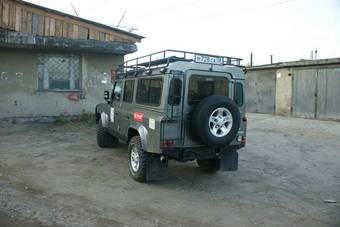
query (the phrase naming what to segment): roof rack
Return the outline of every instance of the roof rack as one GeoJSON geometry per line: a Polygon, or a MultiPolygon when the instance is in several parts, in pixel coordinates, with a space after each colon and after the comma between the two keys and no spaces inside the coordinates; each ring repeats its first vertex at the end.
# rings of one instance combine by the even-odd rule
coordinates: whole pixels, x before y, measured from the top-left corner
{"type": "Polygon", "coordinates": [[[176,50],[165,50],[133,59],[127,61],[120,65],[118,69],[118,73],[122,73],[137,72],[159,68],[168,66],[170,63],[180,61],[192,62],[209,64],[218,65],[230,65],[239,66],[242,59],[233,57],[222,56],[206,54],[193,52],[182,51],[176,50]]]}

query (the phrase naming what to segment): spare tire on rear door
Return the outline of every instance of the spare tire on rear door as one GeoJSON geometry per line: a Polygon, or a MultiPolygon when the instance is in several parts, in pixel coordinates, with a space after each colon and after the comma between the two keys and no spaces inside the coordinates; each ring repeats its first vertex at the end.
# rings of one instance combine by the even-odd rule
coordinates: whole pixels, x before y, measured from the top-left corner
{"type": "Polygon", "coordinates": [[[195,108],[193,113],[192,124],[192,129],[194,137],[200,142],[209,146],[222,146],[230,144],[235,138],[238,132],[240,125],[240,113],[238,108],[234,101],[229,98],[225,96],[219,96],[215,95],[213,96],[209,96],[203,99],[195,108]]]}

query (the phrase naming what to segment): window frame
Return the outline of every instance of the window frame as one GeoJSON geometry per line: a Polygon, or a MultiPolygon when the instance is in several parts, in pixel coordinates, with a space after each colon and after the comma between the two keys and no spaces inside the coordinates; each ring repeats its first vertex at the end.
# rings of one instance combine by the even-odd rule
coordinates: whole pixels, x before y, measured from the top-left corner
{"type": "Polygon", "coordinates": [[[170,82],[168,95],[167,104],[171,106],[177,106],[181,104],[183,92],[183,82],[182,78],[176,77],[172,77],[174,78],[171,78],[170,82]],[[176,97],[180,98],[179,99],[178,102],[174,103],[171,103],[172,100],[170,100],[172,93],[172,88],[175,92],[175,88],[174,87],[172,87],[176,85],[173,85],[175,80],[180,81],[180,91],[179,89],[180,93],[179,96],[176,96],[172,97],[175,101],[176,97]]]}
{"type": "MultiPolygon", "coordinates": [[[[44,92],[44,91],[51,92],[81,92],[82,90],[82,66],[81,55],[71,54],[40,54],[38,57],[37,70],[36,68],[37,82],[37,91],[44,92]],[[46,66],[46,62],[49,58],[53,58],[52,57],[66,58],[69,60],[69,64],[73,61],[74,57],[78,62],[78,75],[73,75],[70,73],[68,78],[69,88],[51,88],[50,79],[51,78],[49,74],[50,73],[45,74],[47,69],[48,72],[48,66],[46,66]],[[41,78],[40,75],[41,72],[38,70],[42,70],[42,76],[41,78]],[[78,79],[78,87],[76,86],[76,82],[78,79]],[[42,69],[38,68],[42,66],[42,69]],[[42,60],[38,59],[40,58],[44,60],[42,60]]],[[[70,66],[71,65],[68,65],[69,68],[70,66]]]]}
{"type": "Polygon", "coordinates": [[[136,83],[134,79],[128,79],[124,81],[123,94],[123,96],[122,101],[126,103],[133,103],[135,95],[135,83],[136,83]],[[133,82],[132,90],[132,94],[131,101],[127,101],[125,100],[126,96],[126,89],[127,91],[126,86],[127,82],[131,82],[129,81],[133,82]]]}
{"type": "Polygon", "coordinates": [[[230,87],[232,83],[231,84],[231,79],[227,77],[223,76],[211,75],[205,75],[194,73],[192,74],[191,74],[188,80],[187,90],[187,94],[186,101],[188,105],[197,105],[197,103],[194,103],[188,99],[191,98],[192,98],[190,94],[191,83],[190,83],[192,78],[195,77],[201,77],[208,78],[206,77],[214,78],[218,78],[225,79],[227,82],[227,86],[226,97],[230,97],[231,94],[230,93],[231,87],[230,87]]]}
{"type": "Polygon", "coordinates": [[[238,107],[242,107],[244,104],[244,84],[241,82],[235,81],[234,85],[233,98],[234,101],[238,107]],[[240,85],[241,89],[241,96],[242,100],[241,105],[237,102],[236,103],[235,97],[236,97],[235,93],[236,95],[236,89],[237,91],[236,86],[239,85],[240,85]]]}
{"type": "MultiPolygon", "coordinates": [[[[164,78],[160,76],[155,76],[157,77],[139,78],[137,79],[136,92],[136,96],[135,103],[139,105],[141,105],[153,107],[159,107],[162,103],[162,98],[164,86],[164,78]],[[139,82],[143,80],[160,80],[162,83],[162,85],[160,89],[160,93],[159,100],[158,104],[144,103],[138,102],[138,100],[139,82]]],[[[149,86],[150,88],[150,85],[149,86]]]]}

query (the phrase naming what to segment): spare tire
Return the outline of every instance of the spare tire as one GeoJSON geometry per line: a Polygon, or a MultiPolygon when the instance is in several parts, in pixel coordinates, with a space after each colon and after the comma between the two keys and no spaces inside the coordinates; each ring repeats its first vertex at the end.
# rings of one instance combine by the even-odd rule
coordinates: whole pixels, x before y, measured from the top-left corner
{"type": "Polygon", "coordinates": [[[198,103],[194,110],[192,120],[192,127],[193,135],[197,141],[209,146],[222,146],[230,144],[235,138],[238,132],[240,125],[240,113],[238,108],[234,101],[229,98],[225,96],[219,96],[216,95],[212,96],[208,96],[198,103]]]}

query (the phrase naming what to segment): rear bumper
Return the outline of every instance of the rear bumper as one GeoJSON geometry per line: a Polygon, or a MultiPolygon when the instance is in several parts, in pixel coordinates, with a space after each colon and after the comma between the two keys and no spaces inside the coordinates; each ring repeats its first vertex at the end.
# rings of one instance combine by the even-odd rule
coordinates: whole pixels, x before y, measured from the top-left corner
{"type": "Polygon", "coordinates": [[[235,151],[245,146],[243,145],[231,145],[231,146],[215,148],[208,147],[188,148],[172,148],[166,149],[162,151],[162,155],[163,155],[171,159],[174,159],[178,161],[191,161],[196,159],[199,160],[210,159],[220,157],[224,154],[227,153],[235,151]]]}

